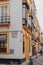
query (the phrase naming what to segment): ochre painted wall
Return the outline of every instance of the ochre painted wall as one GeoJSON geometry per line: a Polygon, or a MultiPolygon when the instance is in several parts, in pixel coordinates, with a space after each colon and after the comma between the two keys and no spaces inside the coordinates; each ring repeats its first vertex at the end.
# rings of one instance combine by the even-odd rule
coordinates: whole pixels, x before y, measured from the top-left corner
{"type": "Polygon", "coordinates": [[[28,37],[25,33],[24,37],[25,43],[25,55],[26,59],[29,59],[30,49],[30,38],[28,34],[28,37]]]}

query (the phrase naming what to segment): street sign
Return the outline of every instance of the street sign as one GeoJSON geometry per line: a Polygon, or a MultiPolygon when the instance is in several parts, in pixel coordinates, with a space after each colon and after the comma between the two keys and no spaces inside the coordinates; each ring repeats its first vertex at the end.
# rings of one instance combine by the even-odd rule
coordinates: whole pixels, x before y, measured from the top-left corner
{"type": "Polygon", "coordinates": [[[12,38],[17,38],[18,31],[17,33],[17,31],[13,31],[12,34],[12,38]]]}

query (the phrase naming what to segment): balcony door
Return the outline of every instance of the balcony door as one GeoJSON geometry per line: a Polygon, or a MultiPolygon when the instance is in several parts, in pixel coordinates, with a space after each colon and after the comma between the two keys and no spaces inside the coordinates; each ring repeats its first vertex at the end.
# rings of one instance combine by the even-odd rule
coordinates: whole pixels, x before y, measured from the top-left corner
{"type": "Polygon", "coordinates": [[[6,6],[1,6],[0,9],[0,23],[6,23],[8,18],[7,19],[8,13],[8,7],[6,6]]]}

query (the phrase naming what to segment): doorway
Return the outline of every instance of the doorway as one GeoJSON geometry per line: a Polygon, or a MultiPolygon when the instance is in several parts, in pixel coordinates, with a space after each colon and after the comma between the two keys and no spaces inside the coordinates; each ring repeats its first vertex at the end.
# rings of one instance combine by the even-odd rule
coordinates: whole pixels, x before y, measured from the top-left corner
{"type": "Polygon", "coordinates": [[[34,45],[32,47],[32,56],[36,55],[36,49],[34,45]]]}

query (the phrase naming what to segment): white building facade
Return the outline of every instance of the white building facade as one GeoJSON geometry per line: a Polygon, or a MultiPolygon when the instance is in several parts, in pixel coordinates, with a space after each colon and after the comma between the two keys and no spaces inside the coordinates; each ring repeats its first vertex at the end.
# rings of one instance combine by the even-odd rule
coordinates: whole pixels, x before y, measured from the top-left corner
{"type": "Polygon", "coordinates": [[[3,62],[4,63],[8,63],[13,61],[14,62],[21,63],[22,62],[28,58],[30,58],[28,57],[32,55],[32,48],[30,47],[31,45],[31,41],[30,43],[31,39],[31,20],[29,16],[30,12],[29,8],[30,9],[31,9],[31,5],[30,4],[31,0],[27,1],[29,0],[24,1],[26,0],[0,0],[0,63],[3,62]],[[23,38],[23,34],[25,34],[24,37],[25,35],[24,40],[25,38],[25,47],[24,49],[23,38]],[[26,41],[28,44],[27,46],[26,41]],[[24,51],[25,49],[25,53],[24,51]],[[27,37],[27,40],[26,39],[27,37]]]}

